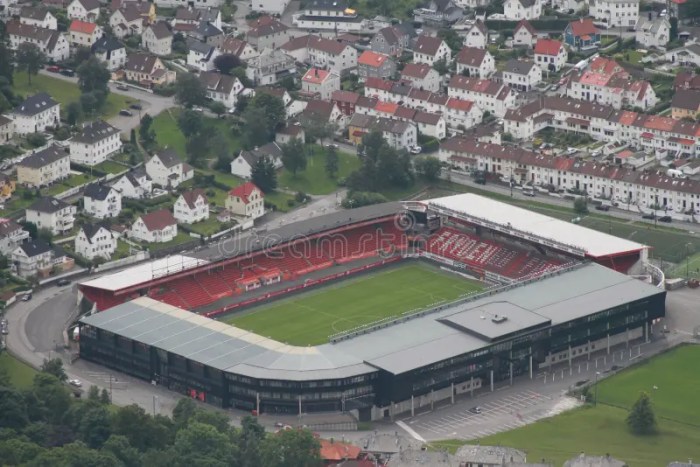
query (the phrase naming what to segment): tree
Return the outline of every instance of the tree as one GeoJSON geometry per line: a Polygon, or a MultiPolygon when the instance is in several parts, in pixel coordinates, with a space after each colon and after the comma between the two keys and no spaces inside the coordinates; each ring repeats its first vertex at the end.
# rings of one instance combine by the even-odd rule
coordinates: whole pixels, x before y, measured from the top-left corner
{"type": "Polygon", "coordinates": [[[111,397],[108,390],[105,388],[103,388],[100,394],[100,402],[105,405],[111,403],[111,397]]]}
{"type": "Polygon", "coordinates": [[[94,91],[92,92],[85,92],[81,94],[80,99],[80,103],[83,110],[86,114],[90,115],[94,115],[99,111],[106,99],[106,95],[100,91],[94,91]]]}
{"type": "Polygon", "coordinates": [[[281,149],[282,153],[282,161],[285,168],[292,173],[293,176],[296,176],[297,172],[305,170],[307,163],[307,158],[305,152],[303,143],[298,138],[293,138],[286,144],[282,145],[281,149]]]}
{"type": "Polygon", "coordinates": [[[137,143],[136,131],[133,127],[130,131],[130,135],[129,142],[132,146],[136,147],[137,143]]]}
{"type": "Polygon", "coordinates": [[[190,73],[179,73],[175,85],[175,99],[179,104],[188,109],[194,106],[203,105],[206,99],[206,89],[200,80],[194,75],[190,73]]]}
{"type": "Polygon", "coordinates": [[[38,444],[21,439],[15,439],[17,438],[0,441],[0,459],[2,459],[4,465],[25,465],[30,461],[37,457],[43,450],[38,444]]]}
{"type": "Polygon", "coordinates": [[[45,56],[36,45],[24,41],[18,48],[15,55],[15,59],[18,70],[27,72],[28,84],[31,85],[31,79],[32,75],[36,75],[45,62],[45,56]]]}
{"type": "Polygon", "coordinates": [[[216,101],[210,104],[209,108],[210,108],[211,112],[215,113],[219,118],[224,114],[226,113],[227,109],[227,108],[222,102],[216,101]]]}
{"type": "Polygon", "coordinates": [[[115,456],[126,467],[139,467],[142,465],[140,452],[131,446],[128,440],[125,436],[117,435],[111,435],[102,446],[102,452],[108,452],[115,456]]]}
{"type": "Polygon", "coordinates": [[[335,125],[327,122],[306,121],[302,124],[307,141],[319,141],[323,145],[324,140],[331,137],[334,133],[336,129],[335,125]]]}
{"type": "Polygon", "coordinates": [[[188,425],[191,418],[195,415],[197,408],[193,400],[189,398],[180,398],[173,410],[173,421],[177,429],[183,428],[188,425]]]}
{"type": "Polygon", "coordinates": [[[36,225],[32,222],[26,221],[24,221],[20,223],[20,224],[24,230],[26,230],[29,234],[32,239],[37,239],[38,237],[38,229],[36,225]]]}
{"type": "Polygon", "coordinates": [[[178,117],[178,126],[186,138],[190,138],[200,133],[204,125],[201,113],[199,112],[187,109],[180,113],[178,117]]]}
{"type": "Polygon", "coordinates": [[[444,75],[448,73],[449,72],[449,68],[447,63],[445,59],[439,59],[441,60],[436,60],[433,64],[433,69],[435,69],[440,75],[444,75]]]}
{"type": "Polygon", "coordinates": [[[200,423],[212,426],[220,433],[230,433],[231,428],[228,416],[222,413],[209,410],[198,410],[189,423],[200,423]]]}
{"type": "Polygon", "coordinates": [[[429,181],[433,181],[437,180],[440,174],[441,170],[441,165],[440,160],[436,158],[431,156],[421,158],[417,159],[415,164],[417,172],[425,179],[429,181]]]}
{"type": "MultiPolygon", "coordinates": [[[[270,134],[274,134],[275,129],[286,119],[286,110],[282,99],[273,95],[264,93],[258,93],[251,101],[246,111],[252,109],[262,109],[264,113],[266,126],[270,134]]],[[[245,114],[244,118],[247,122],[248,118],[245,114]]]]}
{"type": "Polygon", "coordinates": [[[0,427],[15,429],[20,429],[27,425],[29,421],[27,411],[27,406],[25,400],[20,392],[13,388],[4,386],[0,386],[0,427]]]}
{"type": "Polygon", "coordinates": [[[140,123],[139,132],[139,137],[145,144],[149,146],[155,142],[156,136],[155,132],[152,128],[153,119],[147,112],[141,119],[140,123]]]}
{"type": "Polygon", "coordinates": [[[678,39],[678,19],[676,16],[672,16],[669,21],[670,21],[670,26],[669,41],[674,41],[678,39]]]}
{"type": "Polygon", "coordinates": [[[462,39],[457,33],[454,29],[441,29],[438,33],[438,37],[444,40],[448,47],[452,50],[453,54],[459,52],[462,48],[464,44],[462,39]]]}
{"type": "Polygon", "coordinates": [[[574,212],[578,214],[587,214],[588,212],[587,203],[587,199],[584,197],[577,197],[574,201],[574,212]]]}
{"type": "Polygon", "coordinates": [[[50,243],[53,237],[53,232],[48,228],[40,228],[38,231],[37,235],[38,239],[40,239],[46,242],[46,243],[50,243]]]}
{"type": "Polygon", "coordinates": [[[111,435],[110,420],[110,415],[108,410],[105,406],[99,405],[92,408],[85,413],[80,423],[79,432],[80,438],[90,447],[94,449],[99,449],[111,435]]]}
{"type": "Polygon", "coordinates": [[[87,400],[91,403],[99,403],[100,393],[99,389],[96,385],[91,385],[88,390],[87,396],[87,400]]]}
{"type": "Polygon", "coordinates": [[[4,41],[0,41],[0,76],[6,79],[9,84],[12,84],[13,80],[14,68],[14,61],[12,58],[12,53],[10,49],[8,49],[6,44],[4,41]]]}
{"type": "Polygon", "coordinates": [[[41,371],[53,375],[60,381],[65,382],[67,379],[67,375],[65,372],[63,365],[63,361],[59,358],[55,358],[50,360],[44,359],[41,367],[41,371]]]}
{"type": "Polygon", "coordinates": [[[640,435],[648,435],[655,434],[657,429],[656,421],[649,395],[645,392],[642,392],[630,411],[626,420],[627,426],[633,434],[640,435]]]}
{"type": "Polygon", "coordinates": [[[241,60],[236,56],[232,54],[221,54],[215,58],[214,62],[214,66],[223,74],[230,74],[233,69],[241,66],[241,60]]]}
{"type": "Polygon", "coordinates": [[[261,108],[256,108],[249,105],[245,111],[245,123],[243,127],[242,138],[242,143],[245,148],[250,149],[268,143],[272,138],[272,134],[270,131],[266,122],[265,110],[261,108]]]}
{"type": "Polygon", "coordinates": [[[254,164],[251,170],[251,179],[255,185],[259,187],[264,193],[268,193],[272,192],[276,189],[277,185],[276,173],[273,162],[266,156],[262,156],[254,164]]]}
{"type": "Polygon", "coordinates": [[[37,148],[43,146],[47,143],[47,137],[42,133],[31,133],[26,136],[27,143],[33,148],[37,148]]]}
{"type": "Polygon", "coordinates": [[[66,120],[69,125],[75,125],[79,122],[82,117],[83,113],[81,103],[73,101],[69,103],[66,107],[66,120]]]}
{"type": "Polygon", "coordinates": [[[339,157],[337,151],[335,147],[327,147],[326,151],[325,170],[327,174],[331,179],[335,179],[339,170],[339,157]]]}
{"type": "Polygon", "coordinates": [[[34,376],[32,391],[39,403],[38,411],[42,413],[43,418],[50,423],[57,424],[61,420],[71,404],[71,396],[61,380],[52,374],[47,373],[43,371],[34,376]]]}
{"type": "Polygon", "coordinates": [[[77,68],[78,82],[82,95],[90,94],[94,100],[94,106],[86,105],[87,101],[84,102],[81,95],[81,102],[85,110],[89,112],[99,110],[105,102],[110,91],[108,85],[111,75],[105,64],[99,60],[96,56],[90,56],[87,60],[82,62],[77,68]]]}
{"type": "Polygon", "coordinates": [[[275,434],[264,439],[261,444],[261,454],[262,464],[267,467],[315,467],[321,464],[320,453],[320,445],[318,441],[309,430],[301,429],[295,430],[283,430],[275,434]]]}
{"type": "Polygon", "coordinates": [[[237,446],[230,442],[227,435],[218,431],[214,426],[197,422],[191,422],[186,429],[179,430],[175,438],[174,449],[178,455],[179,465],[196,465],[219,466],[238,465],[237,460],[239,456],[237,446]]]}

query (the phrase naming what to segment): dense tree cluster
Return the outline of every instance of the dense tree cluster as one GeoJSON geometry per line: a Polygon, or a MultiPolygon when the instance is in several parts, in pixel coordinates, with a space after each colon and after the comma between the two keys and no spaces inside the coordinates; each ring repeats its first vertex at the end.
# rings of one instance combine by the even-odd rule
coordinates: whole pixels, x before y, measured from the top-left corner
{"type": "Polygon", "coordinates": [[[110,92],[108,85],[111,75],[109,71],[103,63],[95,56],[91,56],[77,68],[78,82],[81,93],[80,102],[83,112],[89,115],[96,115],[105,103],[110,92]]]}
{"type": "Polygon", "coordinates": [[[172,418],[158,415],[152,416],[136,405],[117,408],[110,406],[109,392],[91,386],[83,398],[76,399],[62,380],[66,377],[59,359],[44,362],[43,371],[35,376],[32,386],[23,390],[13,387],[6,372],[0,370],[0,458],[3,465],[25,465],[31,467],[193,467],[197,466],[218,467],[236,466],[247,467],[308,467],[320,465],[319,443],[308,430],[289,430],[274,434],[266,434],[262,426],[252,417],[243,418],[241,428],[232,428],[225,413],[199,409],[191,399],[181,399],[174,410],[172,418]]]}
{"type": "Polygon", "coordinates": [[[390,146],[384,139],[381,133],[377,131],[373,131],[364,136],[362,144],[360,148],[362,164],[360,168],[348,177],[347,184],[351,190],[362,192],[377,192],[392,188],[406,188],[414,184],[415,178],[410,155],[404,152],[400,152],[390,146]]]}
{"type": "Polygon", "coordinates": [[[242,134],[242,143],[244,147],[251,149],[257,146],[261,146],[273,140],[276,129],[286,120],[286,113],[283,101],[278,97],[264,93],[258,93],[247,104],[243,113],[243,118],[245,122],[242,134]]]}

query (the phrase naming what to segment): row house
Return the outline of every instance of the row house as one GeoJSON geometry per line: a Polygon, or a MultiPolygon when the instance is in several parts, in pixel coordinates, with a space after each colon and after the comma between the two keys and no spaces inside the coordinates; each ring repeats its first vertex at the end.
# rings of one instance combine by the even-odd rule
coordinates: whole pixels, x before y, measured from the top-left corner
{"type": "Polygon", "coordinates": [[[671,114],[672,118],[677,119],[687,118],[696,119],[700,111],[700,90],[692,89],[682,89],[675,92],[672,98],[671,105],[671,114]]]}
{"type": "Polygon", "coordinates": [[[487,49],[465,46],[458,53],[455,58],[456,68],[457,73],[461,74],[468,77],[489,78],[492,74],[496,72],[495,60],[487,49]]]}
{"type": "Polygon", "coordinates": [[[357,67],[358,54],[356,49],[346,43],[324,38],[314,35],[305,35],[293,39],[287,42],[280,47],[281,50],[295,58],[297,62],[306,63],[314,67],[326,69],[330,71],[334,71],[342,77],[357,67]]]}
{"type": "Polygon", "coordinates": [[[58,28],[56,17],[46,8],[42,7],[22,7],[19,16],[20,23],[46,29],[57,30],[58,28]]]}
{"type": "Polygon", "coordinates": [[[120,130],[100,119],[90,123],[83,124],[78,133],[70,139],[69,144],[71,161],[76,163],[93,166],[105,161],[121,149],[122,145],[120,137],[120,130]]]}
{"type": "Polygon", "coordinates": [[[391,102],[377,101],[372,107],[365,107],[363,103],[356,107],[357,113],[384,118],[408,122],[416,126],[420,134],[440,139],[444,139],[446,135],[446,122],[442,115],[438,113],[427,112],[418,110],[391,102]]]}
{"type": "Polygon", "coordinates": [[[474,78],[456,75],[450,79],[448,86],[448,96],[455,97],[465,100],[473,101],[483,111],[487,111],[496,116],[502,118],[509,109],[515,108],[517,96],[516,92],[508,86],[502,83],[487,79],[474,78]]]}
{"type": "Polygon", "coordinates": [[[122,197],[120,192],[114,187],[98,183],[94,183],[87,186],[84,191],[83,198],[84,212],[93,217],[100,219],[116,217],[121,212],[122,206],[122,197]]]}
{"type": "Polygon", "coordinates": [[[439,61],[450,62],[452,58],[452,54],[451,50],[445,41],[438,37],[424,35],[420,35],[416,40],[413,49],[413,63],[423,63],[432,66],[439,61]]]}
{"type": "Polygon", "coordinates": [[[55,101],[47,93],[43,92],[31,96],[27,98],[13,110],[11,117],[14,121],[14,132],[21,135],[45,131],[48,128],[60,126],[60,105],[55,101]]]}
{"type": "Polygon", "coordinates": [[[382,135],[385,141],[393,148],[399,150],[404,150],[417,144],[417,129],[415,125],[408,122],[367,115],[357,113],[353,115],[348,124],[348,135],[351,142],[357,145],[361,144],[364,136],[373,131],[379,131],[382,135]]]}
{"type": "Polygon", "coordinates": [[[47,229],[54,235],[59,235],[69,232],[73,229],[77,209],[75,205],[68,204],[61,200],[51,197],[44,197],[37,200],[25,210],[25,218],[27,222],[31,222],[39,229],[47,229]]]}
{"type": "Polygon", "coordinates": [[[6,23],[6,31],[9,38],[9,45],[12,50],[17,50],[20,44],[26,43],[30,43],[34,45],[45,55],[48,60],[59,62],[67,59],[70,54],[70,44],[64,35],[53,29],[49,29],[27,24],[23,24],[16,20],[11,20],[6,23]]]}
{"type": "Polygon", "coordinates": [[[52,145],[44,149],[26,157],[22,161],[17,164],[17,180],[20,184],[28,187],[37,188],[48,186],[55,182],[68,178],[70,175],[70,158],[65,149],[56,145],[52,145]]]}
{"type": "Polygon", "coordinates": [[[407,63],[401,71],[400,77],[401,81],[408,82],[412,87],[432,92],[439,92],[442,78],[436,70],[429,65],[425,64],[411,63],[407,63]]]}
{"type": "Polygon", "coordinates": [[[230,75],[226,75],[213,71],[201,72],[198,78],[206,90],[206,95],[214,101],[223,103],[229,109],[235,109],[239,95],[245,88],[238,78],[230,75]]]}

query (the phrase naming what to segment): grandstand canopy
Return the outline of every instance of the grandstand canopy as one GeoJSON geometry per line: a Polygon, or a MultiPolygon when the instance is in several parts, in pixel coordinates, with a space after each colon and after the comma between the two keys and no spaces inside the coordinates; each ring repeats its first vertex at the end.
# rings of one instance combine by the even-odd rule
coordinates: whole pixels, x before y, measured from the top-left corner
{"type": "Polygon", "coordinates": [[[462,194],[425,201],[432,210],[447,212],[451,211],[470,222],[491,228],[496,227],[501,231],[536,241],[540,239],[555,243],[554,247],[567,246],[572,247],[569,251],[575,254],[577,249],[591,257],[597,258],[635,252],[646,249],[645,245],[584,227],[573,223],[561,220],[474,194],[462,194]]]}
{"type": "Polygon", "coordinates": [[[187,256],[179,255],[172,255],[167,257],[130,267],[126,269],[83,282],[79,285],[110,291],[116,291],[124,288],[143,283],[165,276],[203,265],[208,264],[208,261],[187,256]]]}

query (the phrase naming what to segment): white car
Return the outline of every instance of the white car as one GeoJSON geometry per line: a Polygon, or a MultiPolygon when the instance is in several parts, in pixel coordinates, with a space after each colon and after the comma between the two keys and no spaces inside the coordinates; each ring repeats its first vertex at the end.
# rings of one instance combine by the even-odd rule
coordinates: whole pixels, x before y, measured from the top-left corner
{"type": "Polygon", "coordinates": [[[422,147],[420,146],[411,146],[410,145],[409,150],[412,154],[420,154],[422,151],[422,147]]]}
{"type": "Polygon", "coordinates": [[[82,387],[82,384],[80,380],[76,379],[71,379],[68,381],[71,386],[78,387],[82,387]]]}

